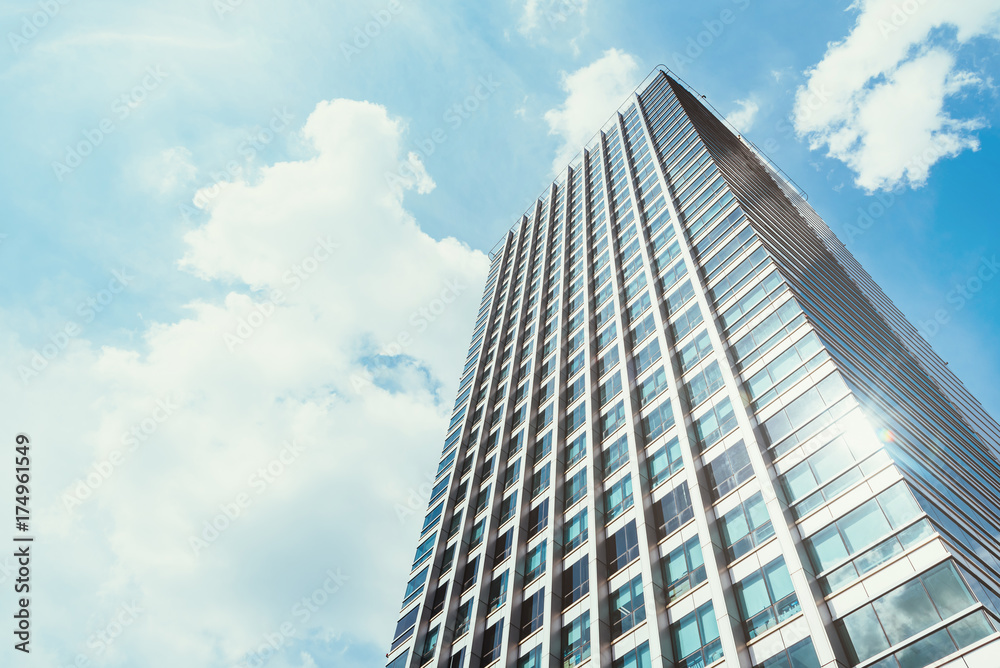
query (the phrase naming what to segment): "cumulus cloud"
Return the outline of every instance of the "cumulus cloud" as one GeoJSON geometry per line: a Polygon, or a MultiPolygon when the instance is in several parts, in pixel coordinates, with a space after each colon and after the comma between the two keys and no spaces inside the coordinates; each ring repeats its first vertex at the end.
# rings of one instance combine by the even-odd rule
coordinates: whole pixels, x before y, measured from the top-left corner
{"type": "Polygon", "coordinates": [[[209,201],[207,222],[186,234],[181,269],[207,279],[205,297],[188,305],[187,318],[149,326],[136,349],[100,345],[78,337],[44,363],[8,329],[0,334],[11,357],[21,362],[0,372],[0,399],[36,443],[35,527],[47,545],[35,565],[40,576],[31,604],[37,609],[38,665],[71,665],[77,656],[155,668],[180,665],[218,666],[251,665],[263,655],[275,666],[365,665],[386,650],[423,512],[421,486],[435,466],[488,260],[454,239],[433,239],[405,209],[399,183],[385,177],[411,161],[402,153],[403,126],[380,105],[338,99],[318,105],[301,131],[314,150],[309,158],[263,166],[252,182],[237,181],[209,201]],[[106,635],[125,605],[135,612],[127,627],[106,635]]]}
{"type": "Polygon", "coordinates": [[[640,81],[638,63],[632,55],[617,49],[609,49],[596,61],[571,73],[563,73],[561,86],[567,97],[560,107],[547,111],[544,116],[549,128],[549,133],[558,136],[561,140],[553,165],[553,172],[561,170],[578,154],[585,144],[601,127],[608,118],[625,100],[640,81]]]}
{"type": "Polygon", "coordinates": [[[982,83],[974,74],[957,69],[954,52],[976,37],[1000,38],[1000,3],[996,0],[969,0],[957,4],[917,0],[901,3],[895,0],[860,0],[851,7],[858,10],[858,18],[848,37],[829,46],[822,60],[808,72],[808,82],[797,91],[793,115],[796,131],[809,138],[813,149],[826,147],[829,155],[846,163],[856,174],[856,184],[869,190],[892,188],[901,184],[918,186],[926,181],[931,166],[937,161],[980,146],[974,131],[984,126],[980,119],[954,119],[945,105],[949,99],[982,83]]]}
{"type": "Polygon", "coordinates": [[[751,97],[735,101],[736,108],[727,115],[726,119],[741,132],[745,133],[750,130],[754,122],[759,111],[759,104],[751,97]]]}

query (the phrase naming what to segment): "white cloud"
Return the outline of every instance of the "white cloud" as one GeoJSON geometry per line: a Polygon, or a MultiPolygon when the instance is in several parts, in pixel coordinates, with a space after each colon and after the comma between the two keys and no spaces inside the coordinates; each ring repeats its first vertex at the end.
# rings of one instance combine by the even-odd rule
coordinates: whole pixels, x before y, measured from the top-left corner
{"type": "Polygon", "coordinates": [[[549,133],[560,136],[561,141],[553,165],[553,171],[557,172],[565,167],[579,152],[623,102],[639,82],[638,64],[633,56],[618,49],[609,49],[596,61],[570,74],[563,73],[561,86],[568,96],[560,108],[548,110],[544,116],[549,128],[549,133]]]}
{"type": "Polygon", "coordinates": [[[546,32],[551,32],[575,18],[580,19],[586,14],[588,0],[523,0],[518,25],[518,31],[524,36],[541,36],[546,32]]]}
{"type": "Polygon", "coordinates": [[[936,161],[979,146],[973,131],[983,126],[979,119],[954,119],[945,108],[946,100],[980,81],[975,75],[957,70],[953,50],[979,36],[1000,37],[1000,0],[968,0],[956,3],[917,1],[902,4],[895,0],[860,0],[851,7],[859,10],[856,25],[844,40],[830,45],[823,59],[808,72],[808,82],[797,91],[794,113],[795,130],[809,138],[813,148],[827,147],[830,155],[847,163],[856,174],[856,185],[871,190],[901,185],[921,186],[936,161]]]}
{"type": "MultiPolygon", "coordinates": [[[[11,367],[0,370],[0,400],[36,442],[35,528],[48,545],[37,557],[39,579],[32,604],[38,611],[36,665],[70,665],[78,654],[156,668],[179,665],[232,666],[292,624],[273,665],[316,665],[329,647],[371,647],[384,652],[393,627],[423,507],[401,521],[397,509],[413,498],[436,462],[487,265],[486,257],[453,239],[435,240],[423,232],[384,177],[402,164],[402,125],[373,103],[336,100],[319,104],[304,125],[303,136],[315,148],[312,157],[262,167],[252,183],[237,181],[211,200],[208,222],[188,234],[183,267],[209,280],[232,282],[228,296],[191,303],[185,320],[150,325],[139,348],[99,347],[79,337],[24,386],[11,367]],[[197,556],[188,541],[240,497],[251,501],[197,556]],[[135,601],[142,610],[109,649],[92,644],[123,604],[135,601]],[[305,619],[297,603],[322,591],[330,570],[348,578],[305,619]],[[98,486],[70,515],[63,502],[90,473],[98,486]],[[275,463],[287,440],[306,448],[283,464],[275,463]],[[129,451],[122,436],[138,425],[145,439],[129,451]],[[113,451],[121,458],[103,478],[113,451]],[[249,338],[228,339],[243,326],[249,338]],[[175,408],[157,411],[157,399],[175,408]]],[[[32,353],[8,329],[0,334],[12,358],[26,364],[32,353]]],[[[336,665],[361,665],[338,657],[336,665]]]]}
{"type": "Polygon", "coordinates": [[[725,118],[742,133],[749,131],[753,124],[759,111],[759,105],[752,97],[735,101],[737,108],[730,112],[725,118]]]}

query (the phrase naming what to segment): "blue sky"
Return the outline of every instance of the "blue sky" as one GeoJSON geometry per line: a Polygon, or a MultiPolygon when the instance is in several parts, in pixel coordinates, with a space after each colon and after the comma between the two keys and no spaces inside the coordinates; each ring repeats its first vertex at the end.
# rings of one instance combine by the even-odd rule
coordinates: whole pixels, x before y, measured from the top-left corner
{"type": "Polygon", "coordinates": [[[634,86],[658,63],[674,70],[787,171],[862,264],[994,415],[999,414],[1000,280],[976,281],[976,273],[1000,254],[1000,236],[990,200],[1000,158],[997,97],[999,1],[906,4],[906,12],[883,0],[818,4],[755,0],[691,3],[518,0],[490,3],[393,1],[284,4],[245,0],[58,3],[8,3],[0,8],[3,154],[0,171],[0,331],[5,432],[27,431],[37,442],[37,531],[58,548],[39,560],[37,665],[68,666],[80,654],[101,665],[245,665],[290,615],[295,622],[266,666],[373,665],[384,655],[480,293],[490,248],[551,180],[553,163],[575,153],[634,86]],[[291,613],[296,602],[322,589],[331,569],[342,575],[335,593],[304,620],[291,613]],[[109,646],[93,642],[133,602],[144,610],[109,646]],[[204,525],[221,514],[227,528],[209,542],[204,525]],[[286,441],[304,449],[291,458],[286,441]]]}

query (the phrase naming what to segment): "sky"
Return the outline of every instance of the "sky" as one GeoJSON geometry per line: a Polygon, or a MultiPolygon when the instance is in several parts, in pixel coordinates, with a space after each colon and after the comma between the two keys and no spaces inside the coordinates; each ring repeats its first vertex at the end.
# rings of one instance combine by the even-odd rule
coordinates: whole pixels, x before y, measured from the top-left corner
{"type": "MultiPolygon", "coordinates": [[[[858,0],[849,2],[512,0],[484,3],[412,0],[282,3],[250,0],[40,1],[0,4],[0,393],[3,440],[29,434],[32,454],[32,652],[26,666],[374,667],[387,651],[487,271],[489,251],[641,80],[657,65],[669,67],[784,170],[865,267],[993,415],[1000,415],[1000,265],[1000,235],[991,201],[1000,162],[1000,0],[858,0]]],[[[13,610],[13,559],[0,556],[0,608],[13,610]]],[[[13,459],[5,456],[0,475],[12,478],[13,459]]]]}

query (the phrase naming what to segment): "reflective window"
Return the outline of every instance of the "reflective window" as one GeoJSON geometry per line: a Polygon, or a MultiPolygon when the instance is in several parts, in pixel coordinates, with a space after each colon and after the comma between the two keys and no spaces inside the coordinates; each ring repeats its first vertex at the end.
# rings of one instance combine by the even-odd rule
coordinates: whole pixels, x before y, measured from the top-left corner
{"type": "Polygon", "coordinates": [[[611,593],[609,600],[610,604],[612,631],[612,640],[630,630],[645,619],[645,614],[643,590],[641,575],[637,575],[632,581],[627,583],[616,591],[611,593]]]}
{"type": "Polygon", "coordinates": [[[567,668],[577,665],[590,656],[590,614],[589,611],[567,624],[562,630],[563,666],[567,668]]]}
{"type": "Polygon", "coordinates": [[[650,482],[651,487],[657,486],[683,467],[683,462],[678,437],[675,436],[653,453],[648,459],[650,482]]]}
{"type": "Polygon", "coordinates": [[[683,595],[702,582],[706,580],[706,572],[699,538],[695,536],[682,545],[670,552],[664,562],[666,578],[666,588],[668,601],[675,599],[683,595]]]}
{"type": "Polygon", "coordinates": [[[773,536],[774,532],[762,495],[759,491],[742,504],[724,515],[721,520],[722,537],[726,547],[729,561],[733,561],[748,553],[753,549],[773,536]]]}
{"type": "Polygon", "coordinates": [[[723,658],[722,650],[717,623],[711,603],[709,602],[670,626],[676,668],[700,668],[723,658]]]}
{"type": "Polygon", "coordinates": [[[799,603],[795,595],[788,571],[783,559],[779,558],[765,566],[759,571],[745,578],[736,585],[736,594],[748,638],[754,638],[770,628],[792,617],[800,611],[799,603]]]}

